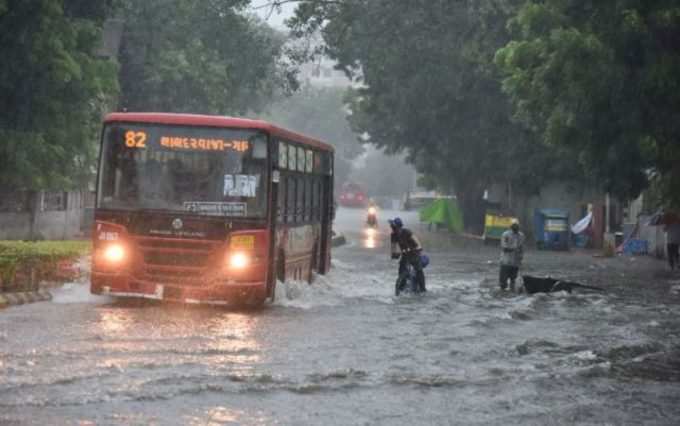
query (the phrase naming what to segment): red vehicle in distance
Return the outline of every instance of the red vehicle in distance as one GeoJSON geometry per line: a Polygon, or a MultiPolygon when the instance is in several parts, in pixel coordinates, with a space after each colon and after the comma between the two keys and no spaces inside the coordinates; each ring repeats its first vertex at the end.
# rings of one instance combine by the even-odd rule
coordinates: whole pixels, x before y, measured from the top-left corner
{"type": "Polygon", "coordinates": [[[115,113],[105,117],[101,142],[93,239],[94,250],[90,292],[126,298],[142,298],[190,303],[223,304],[260,304],[275,297],[276,282],[288,279],[311,280],[313,271],[323,274],[329,270],[333,189],[333,147],[262,121],[213,116],[155,113],[115,113]]]}
{"type": "Polygon", "coordinates": [[[348,182],[348,183],[343,184],[338,199],[338,204],[343,207],[366,208],[368,204],[369,199],[366,193],[360,185],[348,182]]]}

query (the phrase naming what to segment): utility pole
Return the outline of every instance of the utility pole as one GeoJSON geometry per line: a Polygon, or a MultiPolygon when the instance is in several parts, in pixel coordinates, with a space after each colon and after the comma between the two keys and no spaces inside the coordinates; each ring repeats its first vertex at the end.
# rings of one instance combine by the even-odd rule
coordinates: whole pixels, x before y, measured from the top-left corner
{"type": "Polygon", "coordinates": [[[615,240],[613,236],[610,231],[610,196],[609,192],[606,192],[605,197],[605,225],[604,242],[603,246],[604,246],[605,255],[610,256],[614,255],[615,251],[615,240]]]}
{"type": "Polygon", "coordinates": [[[605,230],[606,234],[610,234],[610,195],[608,191],[605,196],[605,230]]]}

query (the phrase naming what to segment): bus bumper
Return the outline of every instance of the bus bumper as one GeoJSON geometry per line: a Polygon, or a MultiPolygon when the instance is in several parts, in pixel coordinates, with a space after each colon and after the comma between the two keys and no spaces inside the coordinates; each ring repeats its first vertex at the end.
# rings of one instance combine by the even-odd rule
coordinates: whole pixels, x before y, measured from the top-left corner
{"type": "Polygon", "coordinates": [[[91,279],[91,293],[124,298],[138,298],[191,304],[228,305],[246,303],[263,303],[267,296],[267,287],[265,281],[247,282],[234,282],[212,283],[201,286],[184,286],[173,284],[165,284],[135,279],[122,275],[97,273],[93,272],[91,279]]]}

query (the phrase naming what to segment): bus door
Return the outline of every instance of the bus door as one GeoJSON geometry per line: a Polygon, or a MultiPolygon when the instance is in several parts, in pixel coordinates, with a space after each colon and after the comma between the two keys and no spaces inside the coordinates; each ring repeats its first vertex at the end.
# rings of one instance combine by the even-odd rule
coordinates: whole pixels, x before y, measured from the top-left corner
{"type": "MultiPolygon", "coordinates": [[[[270,168],[271,174],[268,182],[270,198],[269,197],[270,204],[268,221],[270,233],[269,254],[269,270],[267,284],[267,294],[272,300],[275,295],[275,288],[278,277],[279,252],[277,242],[278,223],[282,223],[284,212],[285,194],[280,194],[280,191],[286,187],[281,184],[282,177],[277,164],[270,168]]],[[[278,145],[270,144],[269,158],[278,158],[279,152],[278,145]]]]}
{"type": "Polygon", "coordinates": [[[321,180],[321,201],[321,221],[320,258],[319,273],[326,274],[330,268],[331,231],[334,205],[333,207],[333,175],[324,175],[321,180]]]}

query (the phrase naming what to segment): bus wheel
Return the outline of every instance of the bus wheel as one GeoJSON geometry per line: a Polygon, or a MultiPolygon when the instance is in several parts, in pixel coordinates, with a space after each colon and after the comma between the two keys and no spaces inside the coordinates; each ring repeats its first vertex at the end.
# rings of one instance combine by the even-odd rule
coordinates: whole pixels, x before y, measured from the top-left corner
{"type": "Polygon", "coordinates": [[[267,294],[268,300],[269,298],[269,303],[274,303],[275,301],[277,280],[275,278],[268,288],[267,294]]]}

